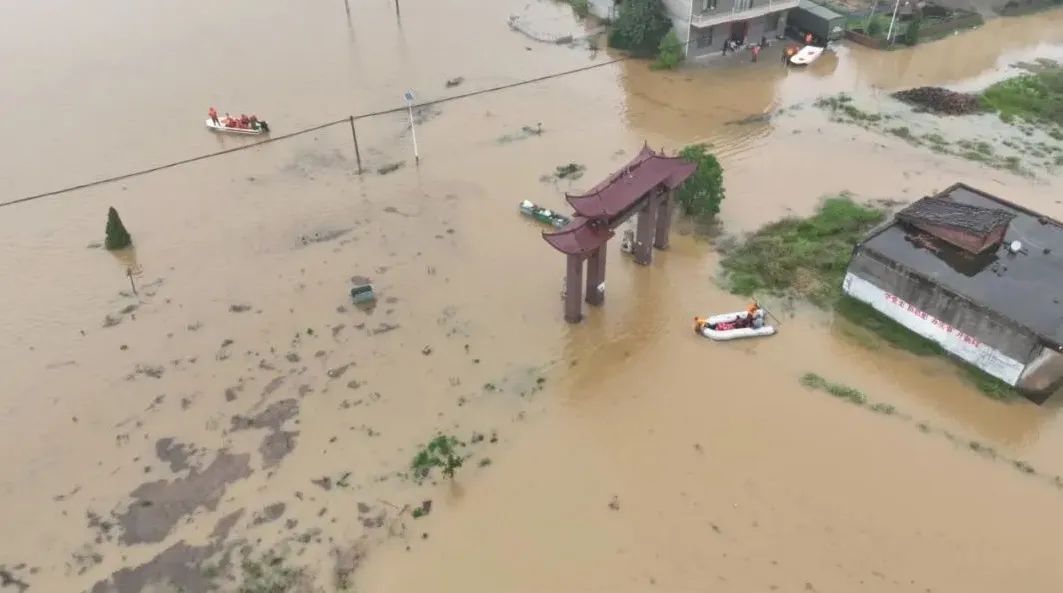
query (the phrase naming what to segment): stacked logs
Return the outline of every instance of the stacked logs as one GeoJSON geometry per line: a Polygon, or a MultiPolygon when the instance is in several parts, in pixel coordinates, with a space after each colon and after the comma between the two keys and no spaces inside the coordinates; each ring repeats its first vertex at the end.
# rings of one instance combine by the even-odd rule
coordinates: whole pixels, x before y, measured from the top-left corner
{"type": "Polygon", "coordinates": [[[894,98],[917,107],[918,109],[938,114],[953,115],[966,115],[983,111],[983,107],[977,95],[952,91],[938,87],[920,87],[898,92],[891,94],[894,98]]]}

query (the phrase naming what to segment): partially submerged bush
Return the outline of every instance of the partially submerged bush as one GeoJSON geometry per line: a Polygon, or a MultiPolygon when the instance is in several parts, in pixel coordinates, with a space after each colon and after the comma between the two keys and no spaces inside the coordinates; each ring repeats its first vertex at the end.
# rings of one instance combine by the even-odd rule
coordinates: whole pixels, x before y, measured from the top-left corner
{"type": "Polygon", "coordinates": [[[677,36],[674,31],[669,31],[662,39],[659,45],[657,58],[653,65],[653,69],[674,69],[684,60],[683,48],[677,36]]]}
{"type": "Polygon", "coordinates": [[[684,214],[702,220],[710,219],[719,212],[721,203],[725,196],[722,175],[722,168],[715,156],[708,152],[708,146],[703,143],[685,147],[678,153],[681,158],[698,166],[695,172],[676,192],[676,199],[684,214]]]}
{"type": "Polygon", "coordinates": [[[639,56],[652,56],[657,50],[663,37],[670,31],[672,24],[666,13],[661,0],[627,0],[620,4],[617,16],[609,35],[609,45],[616,48],[628,50],[639,56]]]}
{"type": "Polygon", "coordinates": [[[132,244],[131,236],[126,229],[114,207],[109,207],[108,216],[105,232],[106,233],[105,244],[106,249],[111,250],[116,250],[128,247],[132,244]]]}
{"type": "Polygon", "coordinates": [[[422,450],[417,453],[411,462],[411,469],[413,477],[416,481],[421,481],[428,477],[434,467],[441,468],[442,475],[447,478],[453,478],[457,469],[463,465],[464,459],[457,451],[458,447],[465,445],[455,437],[446,435],[438,435],[425,446],[422,450]]]}
{"type": "Polygon", "coordinates": [[[805,298],[820,307],[832,306],[841,295],[841,285],[853,248],[871,228],[885,219],[885,211],[873,207],[857,204],[847,197],[834,197],[826,200],[815,215],[805,219],[787,218],[765,226],[748,237],[744,242],[727,253],[721,263],[730,291],[744,295],[765,292],[805,298]]]}

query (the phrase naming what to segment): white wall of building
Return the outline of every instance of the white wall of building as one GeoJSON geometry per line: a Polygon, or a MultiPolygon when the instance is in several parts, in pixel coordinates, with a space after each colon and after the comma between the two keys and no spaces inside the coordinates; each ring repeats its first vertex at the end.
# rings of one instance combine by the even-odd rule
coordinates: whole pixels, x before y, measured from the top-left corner
{"type": "Polygon", "coordinates": [[[844,292],[856,299],[868,304],[878,311],[919,335],[940,344],[946,351],[1013,386],[1017,384],[1025,366],[1023,363],[1008,356],[973,337],[969,336],[905,302],[852,273],[847,273],[843,285],[844,292]]]}

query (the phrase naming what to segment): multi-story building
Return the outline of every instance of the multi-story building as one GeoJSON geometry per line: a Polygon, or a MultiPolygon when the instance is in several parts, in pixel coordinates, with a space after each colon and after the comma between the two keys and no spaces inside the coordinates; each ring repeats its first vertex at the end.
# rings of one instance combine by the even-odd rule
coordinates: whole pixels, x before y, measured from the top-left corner
{"type": "Polygon", "coordinates": [[[678,36],[686,45],[687,58],[691,58],[722,53],[725,44],[729,39],[742,43],[759,43],[763,38],[774,39],[785,31],[788,10],[798,7],[800,0],[663,0],[667,10],[673,22],[678,36]]]}

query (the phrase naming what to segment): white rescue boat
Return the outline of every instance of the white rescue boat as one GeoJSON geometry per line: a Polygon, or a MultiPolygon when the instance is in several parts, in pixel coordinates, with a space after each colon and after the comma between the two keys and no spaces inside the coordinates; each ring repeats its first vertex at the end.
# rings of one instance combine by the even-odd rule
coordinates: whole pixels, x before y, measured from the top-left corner
{"type": "Polygon", "coordinates": [[[764,310],[760,308],[754,317],[754,321],[752,326],[729,329],[714,329],[723,324],[732,324],[739,321],[745,321],[749,314],[745,311],[715,315],[704,319],[696,318],[695,332],[703,336],[716,341],[724,341],[754,337],[769,336],[776,333],[776,327],[766,324],[764,310]]]}
{"type": "Polygon", "coordinates": [[[791,64],[796,65],[807,65],[813,62],[821,56],[825,48],[812,45],[806,45],[793,55],[790,59],[791,64]]]}
{"type": "Polygon", "coordinates": [[[208,118],[205,122],[207,127],[212,130],[218,132],[239,134],[252,135],[258,135],[269,132],[268,124],[264,121],[257,121],[247,127],[241,127],[237,119],[231,118],[221,117],[216,124],[212,119],[208,118]]]}

